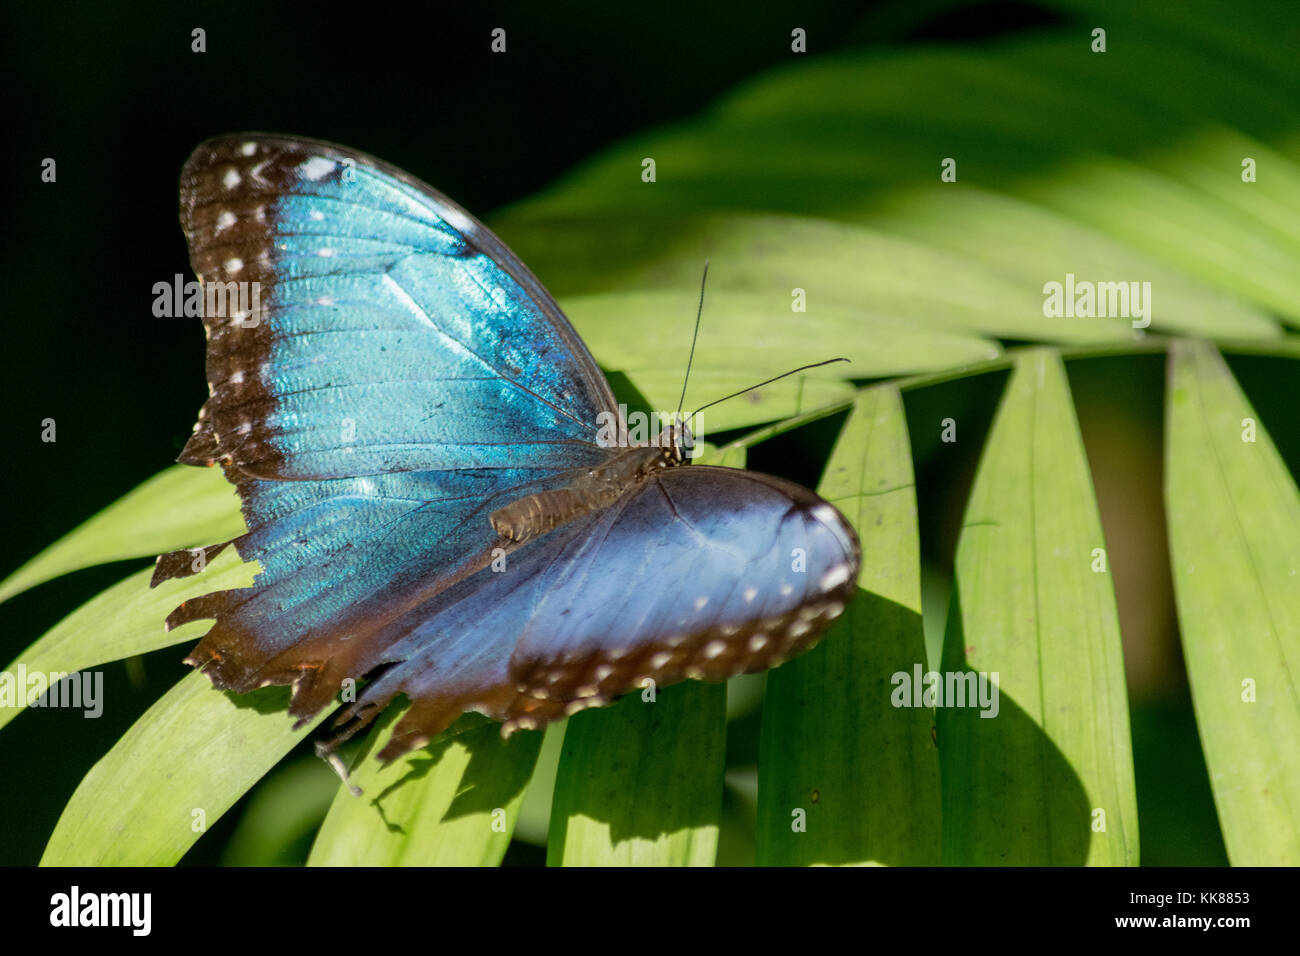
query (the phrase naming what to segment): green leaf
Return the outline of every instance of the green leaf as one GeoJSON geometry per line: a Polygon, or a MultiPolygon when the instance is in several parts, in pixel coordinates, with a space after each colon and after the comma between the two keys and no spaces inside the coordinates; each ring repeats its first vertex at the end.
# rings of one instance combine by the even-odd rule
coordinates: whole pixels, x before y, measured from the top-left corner
{"type": "Polygon", "coordinates": [[[299,864],[305,856],[310,840],[318,830],[339,788],[339,778],[325,762],[313,755],[286,762],[276,768],[254,788],[244,811],[221,857],[222,866],[278,866],[299,864]]]}
{"type": "Polygon", "coordinates": [[[726,685],[689,681],[655,692],[656,700],[646,701],[641,690],[630,694],[609,708],[585,710],[569,718],[556,780],[548,845],[549,865],[711,866],[715,860],[722,803],[725,738],[726,685]]]}
{"type": "Polygon", "coordinates": [[[1294,676],[1300,673],[1300,493],[1258,417],[1214,348],[1206,343],[1178,343],[1171,349],[1168,381],[1166,490],[1171,558],[1180,628],[1198,725],[1229,858],[1234,865],[1294,866],[1300,863],[1300,764],[1295,757],[1300,734],[1300,702],[1294,676]]]}
{"type": "MultiPolygon", "coordinates": [[[[1169,264],[1223,290],[1273,310],[1294,325],[1300,325],[1300,275],[1293,265],[1300,247],[1275,234],[1256,219],[1188,184],[1156,172],[1152,166],[1137,165],[1108,156],[1076,160],[1052,177],[1024,186],[1020,194],[1147,251],[1169,264]]],[[[1240,157],[1219,158],[1220,176],[1233,178],[1238,189],[1250,189],[1240,181],[1240,157]]],[[[1281,174],[1295,178],[1295,169],[1286,169],[1281,174]]],[[[1179,148],[1196,150],[1194,142],[1179,148]]]]}
{"type": "MultiPolygon", "coordinates": [[[[364,792],[356,797],[346,788],[340,788],[318,835],[309,860],[312,866],[397,866],[498,865],[504,855],[518,819],[518,811],[544,736],[539,731],[521,731],[503,741],[499,723],[468,713],[426,747],[409,753],[383,766],[373,757],[382,747],[370,750],[348,780],[364,792]]],[[[390,732],[395,713],[369,735],[371,745],[390,732]]]]}
{"type": "Polygon", "coordinates": [[[836,444],[818,491],[845,513],[857,531],[864,551],[857,596],[817,647],[769,673],[763,711],[759,775],[757,860],[761,864],[860,863],[935,865],[940,859],[940,816],[938,758],[932,737],[933,708],[896,708],[891,702],[891,676],[926,663],[921,613],[919,534],[910,448],[902,401],[896,388],[884,386],[861,392],[836,444]]]}
{"type": "MultiPolygon", "coordinates": [[[[689,681],[664,689],[635,691],[611,707],[581,711],[568,719],[555,786],[547,849],[549,865],[712,865],[715,861],[723,797],[726,726],[726,685],[689,681]]],[[[702,462],[732,467],[744,465],[744,450],[704,458],[702,462]]]]}
{"type": "MultiPolygon", "coordinates": [[[[873,209],[872,225],[962,254],[983,267],[1027,287],[1039,288],[1050,280],[1064,283],[1068,273],[1087,281],[1145,281],[1151,283],[1151,331],[1278,341],[1282,330],[1267,313],[1096,230],[1029,202],[969,185],[958,192],[925,189],[903,190],[881,199],[873,209]]],[[[1064,326],[1076,321],[1073,317],[1042,320],[1064,326]]],[[[1055,334],[1045,331],[1033,338],[1053,338],[1055,334]]]]}
{"type": "Polygon", "coordinates": [[[518,819],[514,834],[515,839],[540,847],[545,847],[552,809],[555,779],[562,750],[563,738],[567,729],[567,718],[548,724],[543,733],[543,740],[532,775],[519,808],[518,819]]]}
{"type": "Polygon", "coordinates": [[[181,680],[128,730],[80,783],[58,821],[41,861],[43,866],[150,866],[175,864],[203,832],[307,734],[311,726],[295,730],[286,712],[288,688],[266,688],[243,696],[217,692],[205,676],[195,671],[181,680]]]}
{"type": "Polygon", "coordinates": [[[111,561],[148,556],[225,541],[243,533],[244,525],[233,487],[226,482],[219,468],[199,468],[177,465],[160,472],[41,552],[0,583],[0,602],[62,574],[111,561]]]}
{"type": "MultiPolygon", "coordinates": [[[[578,316],[579,330],[586,336],[639,334],[638,345],[620,354],[606,352],[604,360],[622,366],[650,345],[645,326],[657,329],[676,366],[689,345],[689,326],[704,260],[711,260],[701,336],[710,329],[714,296],[721,300],[721,322],[734,328],[712,353],[726,358],[743,354],[745,362],[773,363],[774,355],[749,343],[774,336],[797,339],[804,322],[830,322],[853,343],[894,341],[904,350],[898,359],[857,353],[855,361],[934,368],[940,356],[927,359],[921,346],[927,337],[942,355],[957,353],[957,360],[996,355],[997,347],[981,336],[1069,343],[1125,340],[1134,337],[1127,321],[1091,318],[1044,322],[1042,278],[1033,283],[1012,281],[964,256],[930,244],[855,225],[810,218],[747,213],[703,214],[686,212],[670,217],[654,213],[638,214],[638,229],[630,232],[622,215],[524,217],[522,213],[500,220],[502,235],[578,316]],[[619,319],[627,328],[598,330],[595,322],[582,321],[583,294],[634,289],[673,291],[677,297],[640,323],[619,319]],[[725,304],[730,295],[746,296],[780,321],[739,324],[739,310],[725,304]],[[790,313],[795,288],[806,292],[807,314],[790,313]],[[845,311],[859,316],[856,329],[845,311]]],[[[835,341],[802,344],[801,351],[815,344],[839,350],[835,341]]]]}
{"type": "MultiPolygon", "coordinates": [[[[571,293],[634,287],[690,287],[680,268],[712,252],[715,265],[739,257],[735,243],[713,241],[708,216],[755,209],[839,219],[894,232],[871,259],[859,257],[829,283],[837,295],[850,290],[882,311],[881,280],[898,274],[911,295],[941,302],[948,278],[995,293],[979,300],[961,295],[952,311],[969,328],[1032,341],[1078,341],[1120,331],[1118,321],[1042,323],[1042,284],[1068,272],[1097,281],[1152,281],[1156,327],[1226,335],[1276,335],[1268,310],[1300,326],[1300,272],[1291,267],[1300,249],[1300,179],[1293,107],[1300,84],[1277,56],[1275,36],[1296,31],[1295,9],[1282,6],[1224,29],[1202,10],[1176,22],[1108,3],[1107,19],[1113,48],[1097,56],[1079,26],[1018,37],[977,52],[927,46],[883,53],[871,49],[792,63],[747,82],[696,118],[618,144],[499,219],[503,234],[547,282],[571,293]],[[971,188],[1023,201],[985,204],[986,219],[961,199],[971,188]],[[656,160],[656,182],[644,184],[638,176],[644,156],[656,160]],[[976,262],[993,256],[999,266],[973,283],[976,262]],[[1245,156],[1258,162],[1257,182],[1240,179],[1245,156]],[[955,160],[956,181],[940,181],[940,162],[955,160]],[[1152,76],[1178,76],[1179,83],[1151,84],[1152,76]],[[581,269],[601,276],[578,278],[566,261],[581,269]],[[921,202],[900,211],[899,196],[921,202]],[[912,220],[937,215],[931,229],[912,220]],[[910,252],[900,233],[919,241],[910,252]]],[[[779,262],[798,254],[779,245],[771,258],[779,262]]],[[[793,283],[826,295],[820,281],[793,283]]]]}
{"type": "MultiPolygon", "coordinates": [[[[58,623],[15,660],[5,671],[15,673],[20,666],[28,672],[69,673],[201,638],[211,626],[211,621],[192,621],[169,632],[163,627],[167,615],[185,600],[199,594],[251,585],[257,564],[243,563],[231,549],[215,558],[199,576],[165,581],[153,590],[148,585],[153,569],[139,571],[98,595],[58,623]]],[[[27,702],[17,699],[15,708],[0,706],[0,728],[13,719],[27,702]]]]}
{"type": "MultiPolygon", "coordinates": [[[[807,374],[802,373],[745,393],[743,397],[721,403],[700,413],[690,424],[693,432],[698,439],[714,433],[783,419],[832,403],[849,403],[856,391],[850,383],[817,374],[819,369],[807,374]]],[[[682,363],[656,368],[636,369],[626,374],[655,410],[662,413],[661,421],[669,419],[680,397],[685,369],[684,359],[682,363]]],[[[690,377],[688,403],[685,414],[707,403],[752,387],[767,376],[762,372],[727,372],[710,369],[699,370],[692,368],[690,377]]],[[[785,370],[798,366],[791,363],[785,370]]]]}
{"type": "MultiPolygon", "coordinates": [[[[807,374],[830,378],[870,378],[940,369],[995,357],[1000,350],[994,341],[929,322],[910,322],[828,298],[831,291],[819,286],[808,301],[799,302],[789,289],[771,283],[765,294],[709,290],[706,295],[691,377],[712,371],[727,372],[750,379],[827,359],[831,350],[850,359],[850,363],[828,366],[807,374]],[[807,311],[793,312],[794,305],[802,305],[807,311]]],[[[692,311],[698,304],[692,289],[578,296],[565,299],[566,311],[599,363],[605,368],[624,371],[634,378],[639,370],[662,368],[675,370],[679,387],[690,346],[692,311]]],[[[709,400],[708,392],[694,387],[687,396],[709,400]]]]}
{"type": "Polygon", "coordinates": [[[942,659],[945,691],[956,675],[988,675],[985,693],[996,687],[999,695],[983,697],[979,706],[941,706],[938,712],[945,864],[1136,864],[1138,855],[1136,804],[1120,633],[1103,536],[1086,459],[1062,362],[1051,350],[1030,350],[1018,357],[981,460],[957,548],[954,589],[942,659]]]}

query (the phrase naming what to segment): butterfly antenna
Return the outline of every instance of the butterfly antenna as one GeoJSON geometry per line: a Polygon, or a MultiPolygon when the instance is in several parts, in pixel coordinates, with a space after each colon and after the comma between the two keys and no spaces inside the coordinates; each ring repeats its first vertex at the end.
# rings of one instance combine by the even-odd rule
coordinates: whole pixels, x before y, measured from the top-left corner
{"type": "Polygon", "coordinates": [[[681,395],[676,413],[675,420],[680,421],[681,410],[683,405],[697,341],[701,318],[706,283],[709,265],[710,261],[706,260],[704,265],[697,316],[692,339],[692,343],[681,395]]]}
{"type": "Polygon", "coordinates": [[[722,402],[762,387],[799,372],[839,362],[850,362],[847,358],[839,357],[799,367],[788,371],[769,379],[733,393],[706,404],[695,411],[688,417],[687,422],[700,412],[722,402]]]}

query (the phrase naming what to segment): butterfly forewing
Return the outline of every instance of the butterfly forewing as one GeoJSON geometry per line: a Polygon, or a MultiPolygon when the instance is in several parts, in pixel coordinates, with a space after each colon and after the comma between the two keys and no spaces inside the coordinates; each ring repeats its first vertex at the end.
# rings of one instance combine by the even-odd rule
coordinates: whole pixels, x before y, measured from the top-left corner
{"type": "MultiPolygon", "coordinates": [[[[239,491],[249,533],[236,542],[241,556],[263,566],[253,588],[188,601],[168,623],[215,616],[218,622],[192,656],[221,686],[244,691],[268,682],[296,682],[295,708],[305,711],[328,700],[335,676],[358,676],[384,656],[383,646],[350,636],[373,633],[406,605],[469,570],[484,556],[486,522],[474,518],[527,492],[566,482],[565,473],[604,462],[610,452],[595,445],[598,413],[614,406],[606,383],[575,333],[531,274],[487,230],[440,194],[366,156],[308,140],[250,135],[217,139],[198,147],[182,174],[181,215],[195,270],[206,286],[246,283],[241,305],[207,310],[209,396],[181,461],[221,464],[239,491]]],[[[185,561],[163,561],[155,580],[184,571],[185,561]]]]}

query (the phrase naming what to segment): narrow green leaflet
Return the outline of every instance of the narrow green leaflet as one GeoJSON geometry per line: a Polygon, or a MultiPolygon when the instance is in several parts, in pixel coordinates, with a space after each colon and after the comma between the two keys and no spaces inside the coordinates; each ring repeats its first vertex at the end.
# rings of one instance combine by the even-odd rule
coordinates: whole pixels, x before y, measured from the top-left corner
{"type": "Polygon", "coordinates": [[[563,738],[567,729],[567,718],[552,723],[545,728],[542,744],[529,782],[519,808],[518,820],[514,834],[514,839],[540,847],[545,847],[551,814],[555,780],[562,748],[563,738]]]}
{"type": "Polygon", "coordinates": [[[953,592],[939,678],[926,680],[926,692],[939,706],[937,717],[942,787],[943,859],[948,864],[1137,864],[1138,856],[1136,804],[1120,633],[1102,529],[1063,364],[1053,351],[1035,349],[1019,355],[981,459],[958,544],[953,592]]]}
{"type": "MultiPolygon", "coordinates": [[[[971,364],[997,356],[1001,350],[992,340],[951,328],[879,314],[830,299],[831,287],[819,280],[809,301],[808,290],[769,285],[768,294],[709,290],[695,351],[685,412],[797,367],[841,356],[850,360],[795,375],[747,393],[743,401],[723,403],[705,411],[693,424],[697,435],[786,419],[837,401],[849,402],[855,391],[847,379],[871,378],[971,364]]],[[[682,290],[576,296],[564,299],[565,309],[601,366],[624,373],[652,408],[670,412],[679,400],[690,340],[691,313],[698,303],[690,286],[682,290]]]]}
{"type": "Polygon", "coordinates": [[[1233,865],[1300,865],[1300,693],[1300,493],[1263,426],[1218,353],[1208,343],[1177,343],[1171,349],[1166,414],[1166,495],[1172,568],[1181,634],[1198,725],[1225,844],[1233,865]]]}
{"type": "MultiPolygon", "coordinates": [[[[856,332],[842,322],[852,340],[886,335],[905,350],[898,361],[933,367],[916,346],[927,333],[949,332],[934,345],[945,352],[970,348],[980,336],[1066,343],[1113,341],[1131,338],[1132,329],[1115,319],[1081,318],[1044,324],[1042,282],[1012,281],[960,254],[923,242],[857,225],[807,217],[749,213],[705,214],[687,211],[671,215],[651,211],[637,214],[638,229],[626,229],[627,215],[512,215],[498,223],[503,236],[565,302],[580,294],[644,289],[677,293],[680,297],[669,314],[647,314],[641,323],[622,316],[631,334],[643,324],[674,329],[668,343],[688,342],[690,318],[704,260],[711,261],[701,335],[710,329],[712,298],[735,294],[760,297],[764,315],[783,302],[786,313],[782,322],[740,324],[739,316],[725,308],[721,320],[731,329],[728,355],[743,348],[747,361],[771,362],[771,355],[749,345],[758,336],[789,335],[806,321],[813,322],[825,306],[861,315],[856,332]],[[805,295],[806,314],[790,314],[798,289],[805,295]]],[[[864,362],[890,362],[887,356],[860,356],[864,362]]],[[[578,326],[582,334],[598,334],[592,324],[578,326]]],[[[633,356],[617,355],[615,365],[620,365],[633,356]]]]}
{"type": "Polygon", "coordinates": [[[278,866],[299,864],[311,839],[318,830],[339,788],[339,777],[329,765],[313,754],[284,761],[264,777],[253,790],[221,855],[221,866],[278,866]]]}
{"type": "Polygon", "coordinates": [[[757,859],[760,864],[862,864],[935,865],[940,860],[940,808],[938,755],[932,738],[933,707],[896,707],[893,675],[903,673],[911,681],[914,667],[924,668],[926,658],[921,613],[919,534],[910,448],[902,401],[896,388],[884,386],[862,391],[835,446],[818,491],[845,513],[857,531],[864,551],[857,596],[817,647],[769,673],[763,711],[758,790],[757,859]]]}
{"type": "MultiPolygon", "coordinates": [[[[801,373],[755,389],[755,385],[776,373],[735,371],[731,372],[692,368],[685,415],[711,401],[749,389],[742,400],[725,402],[705,410],[691,422],[692,431],[698,436],[782,420],[837,401],[846,405],[856,391],[851,383],[828,377],[801,373]]],[[[629,379],[663,421],[668,421],[680,398],[685,368],[684,360],[666,366],[636,369],[627,373],[629,379]]],[[[655,429],[650,429],[645,437],[650,437],[655,429]]],[[[783,371],[795,367],[792,362],[783,371]]]]}
{"type": "MultiPolygon", "coordinates": [[[[177,644],[197,642],[213,623],[206,620],[189,622],[169,632],[164,629],[166,616],[187,598],[208,592],[251,586],[257,565],[243,563],[231,549],[216,557],[203,573],[192,577],[167,581],[152,590],[148,585],[153,569],[140,570],[97,596],[59,622],[15,660],[4,672],[16,675],[21,667],[28,673],[69,673],[177,644]]],[[[20,693],[11,708],[0,703],[0,728],[12,720],[28,702],[20,693]]]]}
{"type": "MultiPolygon", "coordinates": [[[[1280,341],[1281,329],[1267,313],[1233,296],[1213,289],[1194,278],[1096,230],[1032,203],[969,185],[958,192],[929,189],[899,190],[873,204],[872,225],[966,255],[990,270],[1036,289],[1051,281],[1064,283],[1068,274],[1081,281],[1150,281],[1149,315],[1151,332],[1228,336],[1271,342],[1280,341]]],[[[1136,315],[1116,319],[1131,324],[1136,315]]],[[[1063,325],[1075,320],[1061,317],[1063,325]]]]}
{"type": "Polygon", "coordinates": [[[723,791],[726,685],[689,681],[663,690],[633,692],[611,707],[582,711],[569,719],[556,781],[548,843],[549,865],[607,866],[622,865],[669,866],[712,866],[715,860],[723,791]]]}
{"type": "MultiPolygon", "coordinates": [[[[1228,292],[1275,311],[1292,325],[1300,325],[1300,271],[1293,268],[1298,247],[1237,207],[1215,201],[1212,194],[1143,166],[1110,157],[1092,157],[1072,162],[1053,175],[1025,185],[1019,194],[1145,250],[1177,268],[1228,292]]],[[[1241,187],[1240,168],[1221,159],[1219,175],[1241,187]]]]}
{"type": "MultiPolygon", "coordinates": [[[[786,65],[747,82],[698,117],[618,144],[500,219],[503,235],[547,281],[569,293],[633,287],[682,287],[706,254],[718,265],[740,257],[737,247],[701,224],[709,215],[751,209],[836,219],[896,231],[871,257],[852,255],[862,244],[847,242],[821,258],[839,274],[822,288],[854,292],[880,310],[895,311],[884,283],[894,275],[939,314],[950,276],[961,290],[947,317],[969,328],[1028,341],[1079,341],[1119,322],[1035,324],[1044,282],[1063,279],[1059,265],[1089,281],[1151,281],[1155,327],[1228,336],[1268,334],[1268,311],[1300,324],[1300,274],[1293,266],[1300,243],[1300,172],[1295,145],[1296,73],[1273,37],[1296,33],[1295,4],[1277,4],[1253,17],[1209,16],[1175,3],[1166,14],[1116,2],[1101,16],[1072,12],[1073,25],[1014,38],[980,51],[928,47],[838,54],[786,65]],[[903,192],[925,195],[941,210],[971,187],[1019,198],[1065,229],[1027,230],[1010,204],[981,224],[957,209],[927,236],[905,224],[893,200],[903,192]],[[978,261],[994,253],[1010,264],[1021,246],[1030,246],[1019,284],[1002,267],[978,276],[978,261]],[[1080,20],[1105,21],[1113,43],[1104,55],[1094,54],[1080,20]],[[978,247],[962,236],[965,224],[1011,240],[978,247]],[[1217,291],[1207,299],[1237,299],[1218,317],[1195,294],[1206,286],[1217,291]],[[641,181],[642,161],[655,161],[655,181],[641,181]],[[1072,220],[1080,243],[1053,246],[1057,237],[1068,238],[1072,220]],[[1151,84],[1151,76],[1179,76],[1178,84],[1151,84]],[[999,294],[976,298],[968,292],[978,284],[999,294]]],[[[808,271],[796,247],[760,243],[757,257],[784,279],[786,262],[808,271]]]]}
{"type": "MultiPolygon", "coordinates": [[[[631,693],[612,707],[582,711],[568,719],[555,787],[547,849],[549,865],[682,865],[711,866],[715,861],[723,795],[726,724],[726,685],[688,681],[665,689],[649,688],[631,693]]],[[[736,450],[706,463],[743,467],[744,450],[736,450]]]]}
{"type": "MultiPolygon", "coordinates": [[[[499,723],[469,713],[426,747],[407,754],[384,766],[373,757],[380,745],[367,752],[348,780],[363,792],[356,797],[345,787],[340,787],[314,845],[309,866],[499,865],[518,821],[518,812],[544,736],[540,731],[521,731],[503,740],[499,723]]],[[[396,714],[370,734],[370,744],[389,735],[396,714]]]]}
{"type": "Polygon", "coordinates": [[[245,531],[234,488],[226,482],[219,468],[199,468],[177,465],[160,472],[38,554],[0,584],[0,601],[62,574],[103,563],[210,544],[231,539],[245,531]]]}
{"type": "MultiPolygon", "coordinates": [[[[692,387],[687,399],[709,400],[707,390],[698,387],[695,376],[717,370],[755,380],[755,375],[776,374],[837,355],[848,357],[851,363],[825,367],[809,374],[825,378],[876,378],[945,368],[995,357],[1001,349],[988,338],[929,322],[906,321],[830,297],[832,291],[820,283],[796,292],[771,282],[766,293],[707,291],[692,369],[692,387]]],[[[690,344],[697,289],[571,296],[564,301],[566,312],[603,368],[622,370],[635,379],[637,370],[663,368],[676,371],[678,389],[671,394],[674,408],[690,344]],[[628,317],[644,317],[645,321],[630,321],[628,317]]],[[[729,264],[712,269],[710,282],[725,277],[729,264]]]]}
{"type": "Polygon", "coordinates": [[[239,696],[216,691],[205,676],[195,671],[181,680],[132,726],[83,779],[62,813],[41,860],[44,866],[142,866],[175,864],[206,829],[311,731],[309,726],[295,731],[286,712],[288,688],[274,687],[239,696]]]}

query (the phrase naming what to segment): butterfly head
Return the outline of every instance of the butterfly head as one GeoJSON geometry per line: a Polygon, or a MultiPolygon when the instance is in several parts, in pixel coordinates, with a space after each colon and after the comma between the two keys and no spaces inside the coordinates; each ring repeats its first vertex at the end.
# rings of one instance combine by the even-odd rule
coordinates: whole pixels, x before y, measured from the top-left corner
{"type": "Polygon", "coordinates": [[[669,464],[676,465],[686,462],[693,456],[694,442],[694,436],[686,422],[678,418],[674,423],[665,427],[660,433],[655,444],[662,449],[665,459],[669,464]]]}

